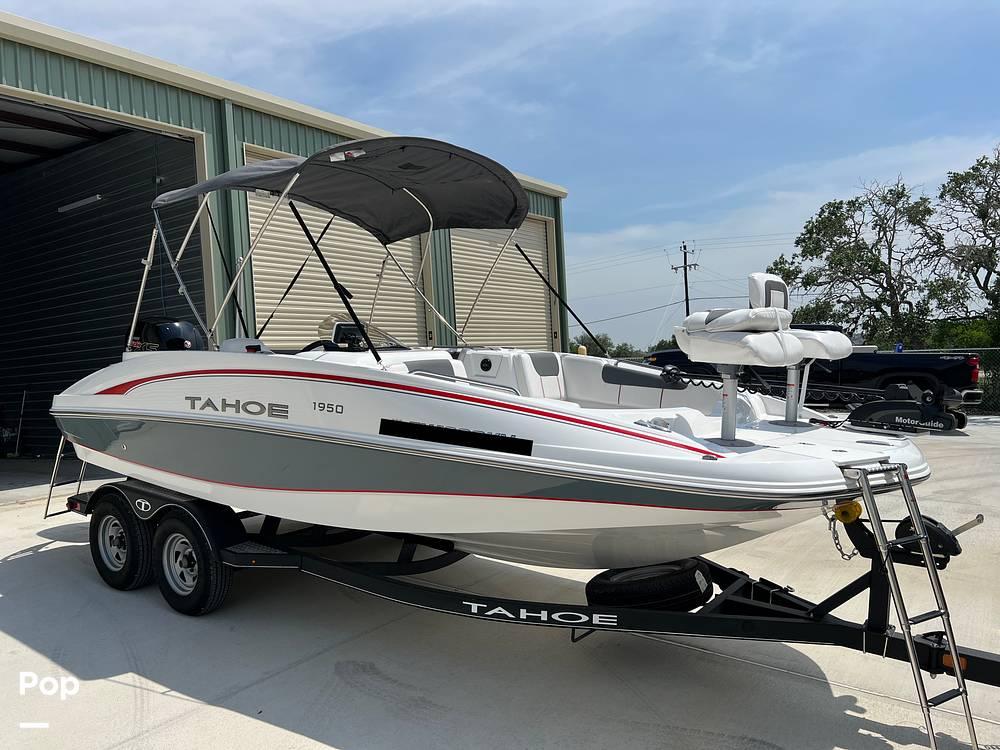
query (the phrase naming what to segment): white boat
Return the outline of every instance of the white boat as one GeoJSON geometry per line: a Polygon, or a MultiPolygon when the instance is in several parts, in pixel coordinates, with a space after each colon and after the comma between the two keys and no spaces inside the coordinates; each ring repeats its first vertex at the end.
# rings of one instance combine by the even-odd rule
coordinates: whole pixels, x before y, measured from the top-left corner
{"type": "MultiPolygon", "coordinates": [[[[823,416],[802,407],[794,396],[802,361],[847,356],[851,343],[839,333],[788,330],[787,290],[776,276],[751,275],[749,309],[692,314],[676,332],[678,342],[693,360],[717,364],[721,382],[691,382],[676,373],[595,356],[479,346],[472,342],[453,348],[408,348],[358,318],[317,242],[300,219],[306,241],[320,259],[347,313],[326,321],[328,336],[293,354],[274,353],[256,336],[217,341],[217,324],[250,257],[281,201],[310,204],[367,229],[384,245],[440,227],[505,228],[513,234],[527,213],[527,196],[509,170],[483,156],[434,140],[392,137],[340,144],[305,159],[284,159],[247,166],[157,199],[153,212],[182,200],[199,200],[192,231],[214,190],[271,191],[279,196],[244,259],[214,322],[207,324],[192,304],[195,325],[161,326],[158,335],[142,335],[134,318],[124,359],[83,379],[55,398],[51,412],[82,461],[182,494],[279,518],[332,527],[411,534],[450,540],[460,550],[518,562],[581,568],[633,567],[695,556],[744,542],[811,518],[860,493],[842,470],[888,462],[906,465],[912,482],[930,475],[920,450],[904,434],[872,434],[809,422],[823,416]],[[787,367],[792,379],[789,402],[739,388],[739,369],[753,365],[787,367]]],[[[174,253],[160,233],[160,243],[177,276],[186,241],[174,253]]],[[[875,491],[892,489],[883,477],[873,479],[875,491]]]]}

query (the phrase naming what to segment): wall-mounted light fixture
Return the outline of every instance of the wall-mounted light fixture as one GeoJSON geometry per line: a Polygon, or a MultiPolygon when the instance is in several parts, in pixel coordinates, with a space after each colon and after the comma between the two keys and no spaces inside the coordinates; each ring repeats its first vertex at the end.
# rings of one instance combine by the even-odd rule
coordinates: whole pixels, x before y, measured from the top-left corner
{"type": "Polygon", "coordinates": [[[59,207],[58,206],[57,212],[62,213],[69,212],[85,206],[93,204],[102,200],[102,194],[97,194],[59,207]]]}

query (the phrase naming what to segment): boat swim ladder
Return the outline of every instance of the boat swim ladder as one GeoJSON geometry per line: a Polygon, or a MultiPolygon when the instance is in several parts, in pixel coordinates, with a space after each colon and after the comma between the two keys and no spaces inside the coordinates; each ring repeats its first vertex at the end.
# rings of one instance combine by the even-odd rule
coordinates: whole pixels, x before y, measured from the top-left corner
{"type": "Polygon", "coordinates": [[[856,481],[861,491],[890,588],[890,592],[905,643],[931,750],[937,750],[937,741],[933,729],[931,709],[960,697],[968,729],[971,747],[975,750],[979,748],[965,680],[947,605],[925,524],[905,464],[883,463],[876,467],[842,467],[845,478],[856,481]],[[911,627],[935,619],[942,621],[951,667],[956,686],[928,699],[911,627]],[[918,544],[935,601],[935,609],[912,617],[908,615],[893,561],[893,551],[912,546],[918,544]],[[873,475],[885,475],[887,482],[896,477],[904,500],[913,534],[888,540],[869,479],[873,475]]]}

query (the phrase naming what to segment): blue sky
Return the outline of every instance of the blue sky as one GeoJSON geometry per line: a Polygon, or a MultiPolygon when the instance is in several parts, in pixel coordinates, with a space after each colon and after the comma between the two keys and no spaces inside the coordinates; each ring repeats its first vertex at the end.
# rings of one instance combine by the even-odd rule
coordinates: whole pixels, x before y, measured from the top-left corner
{"type": "MultiPolygon", "coordinates": [[[[586,321],[610,317],[681,299],[676,275],[668,269],[681,239],[698,252],[692,296],[745,295],[744,277],[790,247],[804,220],[829,198],[850,196],[862,181],[902,177],[922,191],[933,192],[947,171],[961,169],[1000,141],[1000,99],[997,95],[999,5],[983,2],[901,3],[803,2],[629,2],[615,3],[368,0],[364,3],[286,1],[230,3],[179,0],[147,6],[134,0],[94,0],[88,3],[8,0],[9,11],[127,47],[401,133],[440,137],[483,152],[522,172],[565,185],[571,193],[565,204],[569,294],[586,321]]],[[[644,347],[680,320],[680,306],[597,324],[595,328],[644,347]]],[[[696,301],[694,309],[728,305],[728,301],[696,301]]]]}

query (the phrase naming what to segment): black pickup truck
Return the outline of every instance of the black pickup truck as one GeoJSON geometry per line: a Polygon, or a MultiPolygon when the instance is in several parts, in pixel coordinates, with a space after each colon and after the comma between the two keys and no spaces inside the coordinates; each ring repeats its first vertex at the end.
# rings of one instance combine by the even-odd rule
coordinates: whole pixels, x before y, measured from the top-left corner
{"type": "MultiPolygon", "coordinates": [[[[913,384],[920,389],[935,392],[953,389],[961,395],[963,404],[977,404],[983,399],[979,386],[980,356],[974,353],[877,352],[874,347],[857,347],[854,353],[842,360],[816,360],[810,368],[807,398],[810,402],[836,404],[863,402],[871,399],[873,390],[881,391],[891,384],[913,384]]],[[[648,354],[643,360],[648,364],[661,367],[672,365],[689,375],[717,375],[711,364],[692,363],[680,349],[668,349],[648,354]]],[[[755,367],[751,376],[765,380],[775,396],[783,396],[786,372],[782,369],[755,367]]]]}

